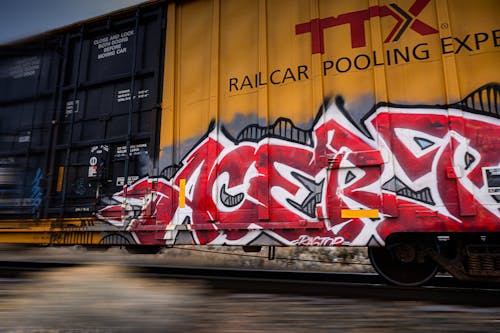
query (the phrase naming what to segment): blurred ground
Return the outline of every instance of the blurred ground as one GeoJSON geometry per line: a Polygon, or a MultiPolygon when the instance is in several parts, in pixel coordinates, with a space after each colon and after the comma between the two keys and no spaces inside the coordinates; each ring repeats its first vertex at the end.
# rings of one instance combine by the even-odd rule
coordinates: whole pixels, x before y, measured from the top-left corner
{"type": "Polygon", "coordinates": [[[85,333],[145,332],[206,333],[281,332],[299,333],[350,332],[497,332],[500,324],[500,308],[486,308],[439,305],[412,301],[395,302],[366,299],[291,296],[268,294],[229,293],[223,290],[212,290],[202,282],[192,281],[145,279],[137,276],[127,268],[98,265],[89,265],[27,275],[31,282],[16,285],[0,283],[0,332],[29,333],[85,333]]]}
{"type": "Polygon", "coordinates": [[[276,248],[276,260],[267,260],[267,248],[263,248],[260,253],[244,253],[241,247],[201,246],[181,246],[163,250],[158,254],[129,254],[126,250],[118,248],[112,248],[104,252],[96,251],[88,251],[82,247],[56,247],[34,248],[11,245],[0,245],[0,260],[29,260],[52,261],[72,261],[88,263],[107,263],[114,264],[121,263],[163,265],[182,265],[274,269],[335,271],[372,272],[366,252],[366,248],[355,248],[339,247],[335,248],[317,247],[284,247],[276,248]]]}

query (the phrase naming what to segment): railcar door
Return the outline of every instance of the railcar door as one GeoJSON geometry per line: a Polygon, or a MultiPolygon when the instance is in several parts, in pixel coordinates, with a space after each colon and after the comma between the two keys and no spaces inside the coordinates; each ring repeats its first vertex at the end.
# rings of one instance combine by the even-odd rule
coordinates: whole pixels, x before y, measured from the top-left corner
{"type": "Polygon", "coordinates": [[[495,214],[498,220],[498,208],[500,200],[500,191],[499,187],[500,181],[500,139],[498,135],[498,120],[500,112],[498,101],[500,97],[500,87],[498,83],[491,83],[479,88],[468,95],[460,102],[450,106],[449,111],[450,145],[449,161],[450,165],[446,166],[446,179],[450,184],[452,189],[456,191],[455,199],[448,194],[447,201],[453,201],[448,205],[451,213],[468,221],[468,217],[480,217],[474,221],[480,222],[479,228],[492,221],[495,214]],[[452,206],[454,202],[456,209],[452,206]]]}
{"type": "Polygon", "coordinates": [[[379,239],[373,239],[378,225],[382,220],[383,206],[381,175],[384,169],[384,160],[382,152],[376,147],[370,133],[359,130],[348,115],[348,111],[343,108],[343,104],[337,101],[337,106],[340,110],[327,110],[327,118],[323,125],[324,129],[318,128],[317,132],[323,137],[324,143],[319,144],[324,147],[328,166],[327,209],[332,231],[339,236],[344,237],[344,245],[366,245],[374,242],[381,243],[379,239]]]}
{"type": "Polygon", "coordinates": [[[57,54],[59,43],[58,37],[47,38],[21,45],[14,45],[2,48],[0,55],[0,210],[0,218],[37,218],[42,217],[46,192],[47,177],[50,172],[48,168],[51,132],[57,94],[57,82],[61,58],[57,54]]]}
{"type": "Polygon", "coordinates": [[[50,213],[55,215],[74,216],[89,215],[106,205],[116,203],[112,196],[141,178],[154,173],[158,155],[159,124],[164,40],[164,29],[165,7],[161,6],[137,8],[135,12],[125,13],[104,21],[80,26],[79,30],[65,33],[64,61],[58,105],[57,126],[51,164],[53,175],[50,184],[50,213]]]}

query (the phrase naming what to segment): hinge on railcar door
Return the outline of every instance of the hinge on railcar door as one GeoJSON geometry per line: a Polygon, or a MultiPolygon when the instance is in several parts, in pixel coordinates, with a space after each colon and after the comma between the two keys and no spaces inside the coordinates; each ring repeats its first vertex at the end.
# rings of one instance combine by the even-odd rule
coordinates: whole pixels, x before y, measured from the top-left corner
{"type": "Polygon", "coordinates": [[[326,155],[327,159],[327,169],[329,170],[334,169],[338,169],[340,166],[340,164],[344,156],[343,152],[339,154],[334,154],[336,155],[328,154],[326,155]]]}
{"type": "Polygon", "coordinates": [[[274,260],[276,257],[275,252],[276,254],[276,250],[275,246],[269,246],[268,249],[268,260],[274,260]]]}
{"type": "Polygon", "coordinates": [[[470,192],[462,186],[459,185],[460,179],[464,176],[464,172],[462,168],[458,166],[448,166],[446,169],[446,177],[449,179],[455,179],[457,183],[457,187],[458,201],[460,212],[460,216],[475,216],[477,213],[477,211],[473,193],[470,192]]]}

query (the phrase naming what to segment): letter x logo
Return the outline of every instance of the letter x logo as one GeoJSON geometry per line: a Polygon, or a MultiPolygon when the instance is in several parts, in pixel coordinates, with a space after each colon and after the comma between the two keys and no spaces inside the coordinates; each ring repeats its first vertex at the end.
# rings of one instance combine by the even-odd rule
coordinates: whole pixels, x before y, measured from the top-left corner
{"type": "Polygon", "coordinates": [[[438,33],[436,29],[421,21],[417,17],[428,4],[432,0],[415,0],[412,6],[406,11],[394,3],[387,6],[374,6],[364,10],[342,14],[337,17],[329,17],[321,19],[314,19],[306,23],[296,24],[296,34],[311,33],[312,43],[312,53],[324,53],[324,40],[323,29],[346,24],[350,24],[352,49],[366,46],[366,39],[365,35],[364,22],[373,17],[379,17],[392,16],[396,21],[396,23],[391,31],[384,41],[386,43],[393,41],[398,41],[404,32],[409,28],[421,35],[426,35],[438,33]]]}

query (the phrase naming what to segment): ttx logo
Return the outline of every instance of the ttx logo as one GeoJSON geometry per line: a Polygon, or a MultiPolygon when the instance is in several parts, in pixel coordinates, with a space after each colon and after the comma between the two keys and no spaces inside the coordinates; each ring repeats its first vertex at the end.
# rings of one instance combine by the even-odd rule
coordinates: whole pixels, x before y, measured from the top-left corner
{"type": "Polygon", "coordinates": [[[364,22],[373,17],[379,17],[392,16],[396,21],[394,27],[383,42],[398,41],[402,35],[408,28],[422,35],[436,34],[438,31],[417,18],[431,0],[416,0],[410,8],[406,11],[394,3],[387,6],[374,6],[367,9],[339,15],[338,17],[329,17],[321,19],[314,19],[306,23],[296,24],[296,34],[311,33],[312,43],[312,54],[324,53],[324,39],[323,30],[327,28],[348,24],[350,25],[352,49],[366,46],[366,40],[364,22]]]}

